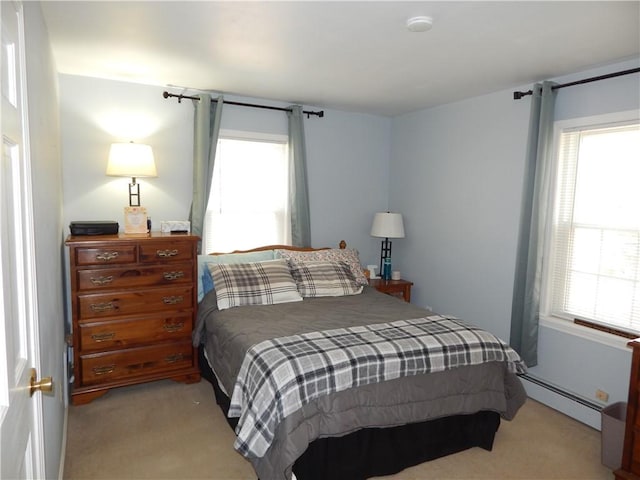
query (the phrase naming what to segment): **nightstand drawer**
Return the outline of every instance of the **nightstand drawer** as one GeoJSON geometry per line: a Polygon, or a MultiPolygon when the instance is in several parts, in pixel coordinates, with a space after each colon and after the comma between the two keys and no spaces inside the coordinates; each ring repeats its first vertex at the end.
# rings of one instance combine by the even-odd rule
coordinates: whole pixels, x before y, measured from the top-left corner
{"type": "Polygon", "coordinates": [[[136,348],[114,352],[90,354],[80,356],[81,384],[84,386],[115,381],[138,376],[171,371],[189,367],[193,364],[193,351],[190,340],[178,343],[136,348]]]}
{"type": "Polygon", "coordinates": [[[80,321],[88,319],[113,316],[141,314],[152,312],[169,311],[182,311],[189,310],[193,307],[191,287],[174,287],[170,288],[160,288],[99,294],[78,294],[78,317],[80,321]]]}
{"type": "Polygon", "coordinates": [[[75,261],[78,266],[93,265],[136,263],[136,245],[113,245],[115,246],[95,247],[79,247],[74,250],[76,257],[75,261]]]}
{"type": "Polygon", "coordinates": [[[140,246],[140,262],[145,263],[151,263],[180,261],[193,260],[193,246],[188,242],[173,241],[173,242],[163,241],[165,242],[147,242],[140,246]]]}
{"type": "Polygon", "coordinates": [[[160,342],[171,340],[190,339],[192,330],[192,318],[191,313],[179,315],[161,315],[121,320],[99,321],[79,324],[80,347],[83,352],[87,351],[106,350],[160,342]]]}
{"type": "Polygon", "coordinates": [[[77,283],[79,291],[120,288],[168,285],[192,282],[192,264],[188,263],[143,267],[121,268],[116,268],[81,270],[77,271],[77,283]]]}

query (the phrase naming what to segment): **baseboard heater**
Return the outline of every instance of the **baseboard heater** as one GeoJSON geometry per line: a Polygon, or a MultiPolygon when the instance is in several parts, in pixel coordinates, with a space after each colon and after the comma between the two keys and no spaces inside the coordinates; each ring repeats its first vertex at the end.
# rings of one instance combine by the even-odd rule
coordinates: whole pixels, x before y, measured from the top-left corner
{"type": "Polygon", "coordinates": [[[536,377],[529,374],[521,374],[519,377],[553,392],[589,408],[599,412],[603,409],[603,406],[592,401],[582,396],[566,390],[558,386],[536,377]]]}

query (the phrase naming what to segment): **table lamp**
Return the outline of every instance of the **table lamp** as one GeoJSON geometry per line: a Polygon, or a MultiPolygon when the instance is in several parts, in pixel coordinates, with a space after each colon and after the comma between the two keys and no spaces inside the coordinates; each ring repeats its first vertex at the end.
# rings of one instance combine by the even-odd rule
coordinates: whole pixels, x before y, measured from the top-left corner
{"type": "Polygon", "coordinates": [[[391,258],[391,253],[392,243],[388,238],[404,238],[405,236],[402,214],[398,213],[386,212],[378,212],[374,216],[371,232],[371,236],[384,238],[381,243],[381,250],[380,269],[381,275],[383,272],[383,265],[386,258],[391,258]]]}
{"type": "Polygon", "coordinates": [[[140,206],[140,188],[135,178],[144,177],[157,177],[157,173],[153,153],[150,145],[131,143],[115,143],[111,145],[106,173],[109,176],[118,176],[131,177],[132,181],[129,185],[129,206],[140,206]]]}

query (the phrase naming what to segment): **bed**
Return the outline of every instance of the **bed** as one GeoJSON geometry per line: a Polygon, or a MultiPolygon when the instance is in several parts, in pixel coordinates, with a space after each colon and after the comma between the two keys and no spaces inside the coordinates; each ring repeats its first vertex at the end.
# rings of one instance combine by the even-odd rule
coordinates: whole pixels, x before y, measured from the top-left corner
{"type": "Polygon", "coordinates": [[[416,464],[476,446],[490,450],[501,419],[512,420],[527,398],[517,375],[526,371],[523,363],[514,351],[491,334],[452,317],[438,315],[367,286],[356,251],[341,244],[341,249],[298,249],[273,245],[250,251],[199,257],[199,268],[203,282],[193,342],[199,348],[202,376],[212,383],[215,397],[237,435],[234,447],[251,462],[260,480],[362,479],[395,473],[416,464]],[[269,283],[266,293],[262,281],[269,283]]]}

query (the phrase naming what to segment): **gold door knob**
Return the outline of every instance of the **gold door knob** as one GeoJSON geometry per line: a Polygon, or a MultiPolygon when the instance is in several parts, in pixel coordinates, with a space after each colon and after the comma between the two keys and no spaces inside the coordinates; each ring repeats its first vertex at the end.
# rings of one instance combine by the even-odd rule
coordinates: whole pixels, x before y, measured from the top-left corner
{"type": "Polygon", "coordinates": [[[46,377],[39,381],[36,381],[37,377],[37,373],[36,369],[31,369],[30,382],[30,397],[37,391],[48,392],[53,392],[54,385],[52,377],[46,377]]]}

